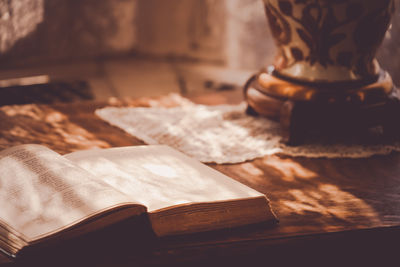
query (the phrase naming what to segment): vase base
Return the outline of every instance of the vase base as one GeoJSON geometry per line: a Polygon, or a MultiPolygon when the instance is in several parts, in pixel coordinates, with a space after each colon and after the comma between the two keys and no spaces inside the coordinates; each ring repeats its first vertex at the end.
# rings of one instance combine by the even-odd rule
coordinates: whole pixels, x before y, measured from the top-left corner
{"type": "Polygon", "coordinates": [[[400,126],[396,114],[400,114],[400,103],[398,91],[393,85],[392,79],[388,73],[382,72],[376,82],[357,87],[351,86],[346,87],[346,83],[342,83],[338,89],[334,87],[338,85],[334,83],[307,85],[286,80],[263,71],[251,78],[244,87],[244,94],[248,105],[247,114],[264,116],[281,123],[282,134],[289,145],[301,145],[307,140],[316,136],[324,136],[324,139],[341,140],[360,138],[368,139],[373,131],[375,142],[378,135],[381,141],[388,141],[400,137],[400,126]]]}

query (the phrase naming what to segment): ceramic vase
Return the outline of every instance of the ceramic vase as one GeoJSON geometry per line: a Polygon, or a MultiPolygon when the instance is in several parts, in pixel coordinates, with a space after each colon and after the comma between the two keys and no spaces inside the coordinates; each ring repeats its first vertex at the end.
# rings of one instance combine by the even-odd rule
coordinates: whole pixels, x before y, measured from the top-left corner
{"type": "Polygon", "coordinates": [[[367,83],[376,81],[381,70],[375,56],[378,48],[383,40],[385,33],[389,26],[394,9],[394,0],[264,0],[266,13],[272,34],[278,48],[278,53],[273,64],[275,74],[285,78],[309,82],[328,82],[359,81],[367,83]]]}
{"type": "Polygon", "coordinates": [[[400,93],[393,85],[390,75],[381,68],[375,57],[378,49],[384,38],[394,12],[394,0],[263,0],[267,18],[274,39],[278,49],[274,62],[251,78],[244,87],[244,93],[248,106],[247,113],[255,115],[261,115],[280,122],[283,133],[292,144],[300,143],[312,133],[323,135],[359,136],[368,132],[373,128],[382,128],[386,136],[400,136],[400,126],[393,115],[400,112],[400,93]]]}

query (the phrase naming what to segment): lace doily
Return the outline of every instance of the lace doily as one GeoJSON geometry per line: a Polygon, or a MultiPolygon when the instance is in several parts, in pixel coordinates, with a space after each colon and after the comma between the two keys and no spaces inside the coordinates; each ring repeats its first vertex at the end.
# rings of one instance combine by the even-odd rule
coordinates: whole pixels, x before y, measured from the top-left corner
{"type": "Polygon", "coordinates": [[[194,104],[184,99],[181,106],[169,108],[160,107],[140,108],[107,107],[96,111],[98,116],[109,123],[122,129],[149,144],[163,144],[168,145],[182,152],[203,162],[220,164],[227,163],[238,163],[264,156],[278,153],[292,156],[338,158],[358,158],[388,154],[394,151],[400,151],[400,143],[385,145],[346,145],[334,144],[330,145],[312,144],[297,146],[288,146],[283,143],[278,123],[264,118],[250,116],[245,113],[246,103],[238,105],[207,106],[194,104]]]}

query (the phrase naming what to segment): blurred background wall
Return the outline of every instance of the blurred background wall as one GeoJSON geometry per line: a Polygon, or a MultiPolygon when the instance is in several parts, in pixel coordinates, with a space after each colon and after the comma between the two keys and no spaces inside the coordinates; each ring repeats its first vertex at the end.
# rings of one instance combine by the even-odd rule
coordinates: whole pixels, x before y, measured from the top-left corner
{"type": "MultiPolygon", "coordinates": [[[[272,61],[275,50],[266,21],[261,0],[0,0],[0,68],[14,68],[64,62],[130,56],[189,61],[202,61],[237,69],[257,69],[272,61]]],[[[379,53],[379,59],[382,65],[390,71],[400,86],[400,10],[398,9],[393,20],[393,25],[379,53]]],[[[396,0],[399,7],[400,0],[396,0]]]]}

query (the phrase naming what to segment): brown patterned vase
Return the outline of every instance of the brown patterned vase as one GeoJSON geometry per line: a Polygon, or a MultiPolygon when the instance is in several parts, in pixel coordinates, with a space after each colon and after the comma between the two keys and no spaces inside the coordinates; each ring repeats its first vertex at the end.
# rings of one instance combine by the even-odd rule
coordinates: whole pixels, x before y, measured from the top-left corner
{"type": "MultiPolygon", "coordinates": [[[[349,125],[354,125],[363,120],[362,127],[367,128],[371,126],[368,120],[370,116],[376,118],[375,125],[383,121],[388,125],[385,114],[393,111],[392,106],[399,107],[397,93],[389,74],[381,69],[375,57],[378,49],[390,24],[391,17],[394,12],[394,0],[263,0],[269,25],[278,50],[274,63],[250,79],[245,88],[245,96],[249,106],[249,112],[280,121],[283,127],[292,132],[294,125],[299,129],[304,125],[312,125],[311,120],[318,127],[328,121],[336,124],[337,128],[343,120],[349,125]],[[378,106],[384,107],[377,111],[373,110],[378,106]],[[358,115],[359,117],[351,116],[350,112],[358,115]],[[367,110],[369,115],[365,115],[367,110]]],[[[327,128],[333,128],[327,124],[327,128]]]]}
{"type": "Polygon", "coordinates": [[[300,81],[323,82],[348,81],[376,81],[380,71],[379,65],[375,58],[376,52],[383,39],[390,22],[391,16],[394,10],[394,0],[264,0],[266,13],[272,33],[278,47],[278,54],[274,63],[275,71],[284,77],[292,78],[300,81]]]}

